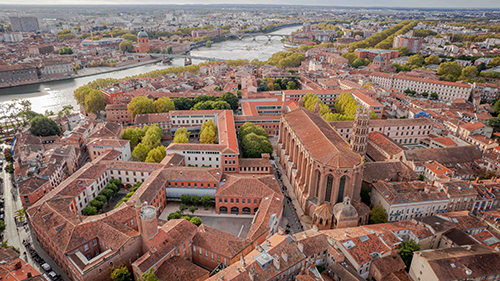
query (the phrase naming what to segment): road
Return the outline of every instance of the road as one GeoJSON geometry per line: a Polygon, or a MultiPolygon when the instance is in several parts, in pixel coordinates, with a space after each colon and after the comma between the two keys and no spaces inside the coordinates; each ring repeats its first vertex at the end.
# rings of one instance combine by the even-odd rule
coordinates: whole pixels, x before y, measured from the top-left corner
{"type": "Polygon", "coordinates": [[[282,190],[284,197],[284,206],[282,220],[280,226],[287,230],[292,234],[298,233],[303,231],[298,217],[295,209],[292,203],[286,187],[283,183],[281,178],[281,174],[275,169],[274,165],[272,165],[272,171],[282,190]]]}
{"type": "MultiPolygon", "coordinates": [[[[17,226],[14,218],[18,210],[22,208],[22,204],[15,188],[11,180],[11,175],[2,168],[0,174],[3,180],[4,215],[4,221],[6,225],[6,229],[4,233],[4,241],[8,239],[8,245],[14,246],[20,250],[20,257],[31,265],[41,273],[45,273],[38,263],[31,258],[22,242],[24,240],[31,241],[35,240],[30,231],[29,224],[25,226],[17,226]]],[[[45,252],[37,243],[32,243],[38,255],[42,258],[51,266],[53,271],[62,276],[64,280],[70,280],[59,267],[45,252]]],[[[1,152],[6,146],[4,145],[0,145],[1,152]]]]}

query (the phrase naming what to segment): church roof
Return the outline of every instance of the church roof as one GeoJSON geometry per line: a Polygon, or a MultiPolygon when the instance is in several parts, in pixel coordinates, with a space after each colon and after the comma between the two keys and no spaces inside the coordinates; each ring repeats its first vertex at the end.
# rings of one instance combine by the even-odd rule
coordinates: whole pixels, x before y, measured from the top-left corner
{"type": "Polygon", "coordinates": [[[137,34],[138,39],[139,38],[146,37],[148,37],[148,34],[143,30],[141,31],[137,34]]]}
{"type": "Polygon", "coordinates": [[[327,166],[343,168],[349,168],[361,164],[361,156],[355,153],[350,149],[349,145],[323,118],[318,114],[304,108],[299,108],[287,113],[284,117],[288,122],[304,146],[310,153],[313,158],[318,161],[327,166]]]}

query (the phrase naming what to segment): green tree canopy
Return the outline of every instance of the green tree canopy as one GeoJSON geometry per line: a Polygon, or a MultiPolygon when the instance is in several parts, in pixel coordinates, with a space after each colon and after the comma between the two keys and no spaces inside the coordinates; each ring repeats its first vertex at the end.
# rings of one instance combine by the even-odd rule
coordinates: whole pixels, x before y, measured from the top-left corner
{"type": "Polygon", "coordinates": [[[105,109],[105,105],[104,94],[99,90],[91,90],[85,97],[85,107],[87,112],[90,112],[95,114],[99,114],[100,112],[101,111],[105,109]]]}
{"type": "Polygon", "coordinates": [[[151,149],[150,148],[150,147],[142,143],[139,143],[134,149],[132,153],[133,158],[137,161],[139,161],[144,162],[146,159],[151,149]]]}
{"type": "Polygon", "coordinates": [[[185,127],[181,127],[183,128],[180,128],[176,131],[175,132],[173,140],[173,143],[189,143],[189,139],[190,133],[185,127]]]}
{"type": "Polygon", "coordinates": [[[119,266],[114,268],[111,270],[111,274],[110,276],[113,281],[133,281],[133,277],[131,273],[129,271],[125,263],[124,263],[119,266]]]}
{"type": "Polygon", "coordinates": [[[190,99],[186,97],[181,97],[173,99],[175,105],[175,109],[178,110],[188,110],[192,108],[194,104],[195,104],[193,99],[190,99]]]}
{"type": "Polygon", "coordinates": [[[132,34],[123,34],[121,37],[126,40],[134,42],[138,42],[136,41],[138,40],[136,35],[132,34]]]}
{"type": "Polygon", "coordinates": [[[85,207],[82,211],[82,214],[85,216],[91,216],[97,214],[97,210],[96,208],[91,206],[89,206],[85,207]]]}
{"type": "Polygon", "coordinates": [[[500,118],[496,117],[497,118],[492,118],[488,120],[488,125],[492,127],[497,131],[500,130],[500,118]]]}
{"type": "Polygon", "coordinates": [[[165,113],[175,109],[175,105],[173,101],[168,97],[161,97],[155,101],[154,102],[154,103],[156,110],[157,113],[165,113]]]}
{"type": "Polygon", "coordinates": [[[144,162],[159,163],[166,157],[166,148],[163,146],[159,146],[155,148],[151,150],[150,150],[144,162]]]}
{"type": "Polygon", "coordinates": [[[434,64],[439,64],[440,58],[438,56],[434,55],[432,55],[428,56],[425,60],[425,63],[429,65],[434,64]]]}
{"type": "Polygon", "coordinates": [[[369,65],[370,61],[366,59],[358,58],[356,59],[355,59],[351,65],[352,67],[357,68],[363,66],[365,66],[369,65]]]}
{"type": "Polygon", "coordinates": [[[225,92],[227,93],[222,94],[219,99],[220,100],[227,102],[231,107],[231,108],[233,111],[238,109],[238,104],[239,100],[237,96],[230,92],[225,92]]]}
{"type": "Polygon", "coordinates": [[[60,55],[73,54],[73,50],[71,48],[67,47],[64,47],[60,48],[58,52],[60,55]]]}
{"type": "Polygon", "coordinates": [[[475,67],[477,66],[469,65],[471,66],[467,66],[462,69],[460,79],[464,80],[471,81],[477,77],[478,73],[479,73],[477,68],[475,67]]]}
{"type": "Polygon", "coordinates": [[[214,144],[218,143],[217,140],[217,133],[216,126],[213,122],[212,120],[206,120],[202,125],[200,132],[200,143],[207,144],[214,144]]]}
{"type": "Polygon", "coordinates": [[[146,134],[139,128],[128,128],[122,131],[122,139],[131,141],[130,142],[130,145],[133,146],[140,142],[144,136],[146,134]]]}
{"type": "Polygon", "coordinates": [[[411,264],[413,257],[414,252],[420,250],[420,245],[415,242],[411,240],[406,242],[403,241],[400,246],[399,251],[399,253],[407,268],[408,269],[411,265],[411,264]]]}
{"type": "Polygon", "coordinates": [[[124,41],[119,44],[119,49],[123,52],[128,52],[130,53],[134,52],[134,48],[133,47],[132,42],[128,41],[124,41]]]}
{"type": "Polygon", "coordinates": [[[320,108],[320,115],[322,116],[328,113],[330,113],[330,110],[328,106],[323,103],[316,95],[311,93],[307,93],[303,98],[303,104],[304,108],[314,111],[315,109],[316,104],[318,101],[320,108]]]}
{"type": "Polygon", "coordinates": [[[154,273],[153,268],[150,269],[150,270],[142,275],[142,280],[145,281],[158,281],[158,279],[154,273]]]}
{"type": "Polygon", "coordinates": [[[260,158],[262,153],[267,153],[272,154],[273,148],[268,138],[260,135],[256,135],[255,133],[248,133],[242,140],[242,148],[244,152],[245,157],[252,158],[260,158]]]}
{"type": "Polygon", "coordinates": [[[384,208],[383,207],[378,205],[378,206],[373,207],[370,213],[369,219],[369,223],[372,224],[387,223],[388,219],[387,218],[387,214],[384,208]]]}
{"type": "Polygon", "coordinates": [[[101,201],[94,199],[95,200],[91,200],[89,203],[90,206],[95,207],[98,212],[103,206],[105,204],[101,201]]]}
{"type": "Polygon", "coordinates": [[[196,226],[200,226],[202,223],[202,219],[198,217],[192,217],[190,220],[190,222],[196,225],[196,226]]]}
{"type": "Polygon", "coordinates": [[[424,62],[424,58],[420,55],[418,54],[417,54],[410,56],[408,59],[408,65],[409,65],[413,67],[420,67],[422,66],[424,62]]]}
{"type": "Polygon", "coordinates": [[[447,76],[456,79],[461,75],[461,66],[456,62],[444,62],[439,65],[437,72],[437,74],[443,76],[441,77],[445,77],[447,76]]]}
{"type": "Polygon", "coordinates": [[[40,115],[33,118],[30,122],[30,129],[32,133],[36,136],[45,136],[58,135],[61,131],[61,130],[57,123],[53,120],[47,117],[40,115]]]}
{"type": "Polygon", "coordinates": [[[162,129],[156,124],[153,124],[148,128],[144,137],[143,138],[141,143],[147,146],[151,149],[153,149],[161,145],[161,140],[163,133],[162,129]]]}
{"type": "Polygon", "coordinates": [[[202,197],[201,200],[202,205],[206,208],[209,206],[212,200],[212,198],[208,195],[206,195],[202,197]]]}
{"type": "Polygon", "coordinates": [[[352,65],[353,62],[357,59],[358,59],[358,56],[355,54],[351,52],[346,53],[342,54],[342,58],[343,57],[347,59],[348,59],[350,65],[352,65]]]}
{"type": "Polygon", "coordinates": [[[144,96],[133,97],[132,99],[128,105],[128,110],[132,117],[133,119],[138,114],[145,114],[154,113],[156,112],[156,108],[155,104],[152,99],[150,99],[144,96]]]}

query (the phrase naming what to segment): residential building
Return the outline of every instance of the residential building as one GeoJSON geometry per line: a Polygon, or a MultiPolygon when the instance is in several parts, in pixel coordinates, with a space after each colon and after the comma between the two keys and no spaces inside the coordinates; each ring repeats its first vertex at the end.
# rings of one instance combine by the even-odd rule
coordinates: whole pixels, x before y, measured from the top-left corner
{"type": "Polygon", "coordinates": [[[26,84],[37,83],[39,80],[36,66],[32,64],[17,64],[13,65],[0,65],[0,87],[9,87],[21,85],[26,84]]]}
{"type": "Polygon", "coordinates": [[[17,32],[35,32],[39,30],[39,26],[38,19],[35,17],[9,17],[11,24],[12,31],[17,32]]]}
{"type": "Polygon", "coordinates": [[[413,37],[405,35],[396,35],[398,36],[394,36],[393,43],[393,48],[396,48],[405,47],[409,49],[409,53],[418,54],[421,48],[424,39],[420,37],[413,37]]]}

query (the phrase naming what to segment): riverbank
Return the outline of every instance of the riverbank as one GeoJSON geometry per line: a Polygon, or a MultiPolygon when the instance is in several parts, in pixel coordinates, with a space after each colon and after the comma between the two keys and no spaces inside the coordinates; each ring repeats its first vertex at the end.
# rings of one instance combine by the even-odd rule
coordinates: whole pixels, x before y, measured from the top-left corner
{"type": "Polygon", "coordinates": [[[113,72],[125,70],[132,68],[143,66],[160,62],[163,60],[161,58],[155,59],[154,58],[149,60],[141,62],[131,64],[118,67],[100,67],[86,68],[81,70],[81,72],[90,72],[88,73],[83,73],[68,77],[63,77],[44,80],[38,81],[38,82],[22,84],[13,86],[4,87],[0,87],[0,89],[4,89],[13,88],[31,85],[36,85],[45,83],[69,80],[80,78],[97,75],[100,75],[113,72]]]}

